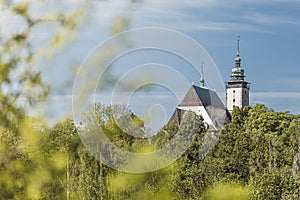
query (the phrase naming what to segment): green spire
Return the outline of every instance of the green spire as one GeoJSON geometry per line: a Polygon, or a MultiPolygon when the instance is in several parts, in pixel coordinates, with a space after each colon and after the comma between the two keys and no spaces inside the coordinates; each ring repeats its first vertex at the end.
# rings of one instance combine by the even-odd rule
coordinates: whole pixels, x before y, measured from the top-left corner
{"type": "Polygon", "coordinates": [[[240,36],[237,36],[237,55],[235,59],[235,65],[236,63],[235,67],[237,68],[240,68],[241,66],[240,67],[241,62],[240,53],[240,36]]]}
{"type": "Polygon", "coordinates": [[[240,36],[237,36],[237,55],[235,59],[235,66],[232,70],[231,79],[231,81],[244,81],[245,76],[244,73],[244,69],[242,68],[241,67],[240,49],[240,36]]]}
{"type": "Polygon", "coordinates": [[[201,87],[205,87],[204,73],[203,72],[204,62],[202,62],[201,70],[201,74],[200,85],[201,87]]]}

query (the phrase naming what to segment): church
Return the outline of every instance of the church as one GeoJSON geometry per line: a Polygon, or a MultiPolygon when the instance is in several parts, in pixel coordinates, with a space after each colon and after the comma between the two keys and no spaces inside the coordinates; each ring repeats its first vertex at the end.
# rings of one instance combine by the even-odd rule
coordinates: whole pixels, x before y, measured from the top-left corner
{"type": "Polygon", "coordinates": [[[241,66],[240,49],[239,38],[238,36],[237,45],[237,54],[235,60],[235,65],[232,69],[231,75],[231,79],[226,83],[226,108],[219,97],[216,92],[205,87],[205,83],[202,64],[202,71],[201,75],[200,86],[192,85],[185,96],[181,102],[176,108],[171,117],[168,123],[174,123],[179,126],[186,112],[190,110],[203,117],[204,122],[208,125],[210,131],[214,131],[218,130],[218,128],[230,122],[231,118],[231,112],[235,106],[240,107],[244,107],[249,105],[249,97],[250,85],[245,79],[245,70],[241,66]]]}

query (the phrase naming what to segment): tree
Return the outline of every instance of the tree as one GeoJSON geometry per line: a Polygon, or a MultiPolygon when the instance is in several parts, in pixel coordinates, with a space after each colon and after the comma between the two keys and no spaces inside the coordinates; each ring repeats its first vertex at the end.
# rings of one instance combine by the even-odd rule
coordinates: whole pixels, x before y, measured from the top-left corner
{"type": "MultiPolygon", "coordinates": [[[[188,148],[182,157],[177,161],[178,169],[175,174],[173,178],[172,191],[176,194],[176,198],[183,199],[196,198],[204,194],[205,189],[211,182],[207,180],[212,177],[214,173],[218,173],[214,167],[208,169],[206,165],[202,165],[204,163],[208,164],[206,159],[202,157],[201,153],[201,149],[203,142],[204,135],[208,133],[205,132],[206,128],[203,122],[203,118],[191,111],[188,111],[185,115],[179,128],[177,132],[183,132],[187,134],[187,142],[188,148]],[[212,172],[212,176],[208,178],[208,174],[206,170],[212,172]],[[201,165],[206,166],[202,168],[201,165]]],[[[174,133],[171,135],[175,135],[174,133]]]]}
{"type": "Polygon", "coordinates": [[[264,199],[268,200],[279,199],[298,199],[299,197],[299,188],[296,183],[294,179],[290,175],[283,172],[268,172],[261,174],[257,173],[252,177],[251,178],[249,182],[249,185],[252,189],[251,199],[264,199]]]}
{"type": "Polygon", "coordinates": [[[249,178],[249,155],[252,150],[252,142],[250,136],[251,133],[245,128],[244,123],[247,118],[250,107],[241,108],[235,107],[232,113],[232,122],[226,125],[224,130],[222,130],[218,143],[213,153],[215,157],[222,159],[224,163],[224,169],[228,180],[235,181],[243,181],[247,182],[249,178]]]}
{"type": "Polygon", "coordinates": [[[75,196],[77,190],[75,182],[79,179],[78,175],[79,161],[79,150],[82,145],[79,137],[74,123],[71,119],[67,118],[65,121],[57,123],[54,127],[50,129],[42,140],[40,149],[44,152],[46,158],[54,163],[59,163],[59,166],[53,165],[52,170],[52,181],[45,184],[44,188],[43,195],[45,195],[45,199],[68,199],[75,196]]]}
{"type": "Polygon", "coordinates": [[[25,2],[18,2],[7,0],[0,1],[0,2],[0,12],[9,14],[19,19],[23,29],[16,31],[12,31],[9,35],[0,34],[0,105],[1,109],[0,116],[0,152],[1,179],[0,182],[0,198],[7,199],[23,199],[42,198],[40,190],[44,185],[48,183],[51,176],[50,171],[54,169],[47,158],[44,154],[39,145],[47,129],[43,120],[32,118],[27,116],[27,111],[35,105],[36,103],[45,99],[49,91],[49,86],[44,83],[40,72],[36,70],[38,52],[42,50],[34,47],[30,38],[33,29],[41,24],[55,23],[59,31],[49,43],[48,49],[56,45],[57,38],[60,30],[72,31],[77,27],[76,16],[71,12],[72,17],[70,19],[70,13],[58,13],[49,17],[46,11],[44,16],[39,17],[33,16],[30,10],[32,4],[25,2]]]}
{"type": "Polygon", "coordinates": [[[57,38],[60,37],[59,41],[63,41],[61,33],[64,29],[66,33],[72,31],[77,27],[77,18],[81,16],[76,11],[69,13],[58,13],[49,17],[49,13],[45,12],[45,15],[40,17],[33,16],[30,11],[31,4],[27,2],[12,3],[14,1],[6,0],[0,2],[0,12],[7,13],[20,19],[23,28],[18,32],[11,32],[10,35],[0,35],[0,101],[0,105],[2,109],[0,113],[0,127],[13,128],[17,128],[19,121],[26,115],[25,111],[30,108],[36,103],[45,99],[49,91],[50,87],[44,83],[40,72],[36,70],[38,53],[43,50],[34,48],[30,35],[33,29],[39,25],[52,23],[58,25],[57,28],[58,31],[50,42],[47,48],[53,48],[57,43],[57,38]]]}

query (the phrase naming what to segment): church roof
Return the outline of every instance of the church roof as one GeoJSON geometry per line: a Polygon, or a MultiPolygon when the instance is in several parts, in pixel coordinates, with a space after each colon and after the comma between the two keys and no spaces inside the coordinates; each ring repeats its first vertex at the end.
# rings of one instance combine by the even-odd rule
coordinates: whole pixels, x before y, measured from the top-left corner
{"type": "Polygon", "coordinates": [[[193,84],[182,101],[179,105],[180,106],[202,106],[206,107],[209,106],[213,106],[222,108],[226,108],[225,107],[215,91],[209,90],[209,89],[205,87],[201,87],[194,85],[193,84]]]}
{"type": "Polygon", "coordinates": [[[215,127],[222,126],[230,121],[231,117],[230,114],[218,96],[216,92],[205,87],[201,87],[193,85],[192,85],[185,96],[182,101],[175,110],[169,122],[173,121],[178,125],[180,125],[182,119],[185,112],[187,108],[191,107],[202,106],[204,107],[212,122],[215,127]]]}

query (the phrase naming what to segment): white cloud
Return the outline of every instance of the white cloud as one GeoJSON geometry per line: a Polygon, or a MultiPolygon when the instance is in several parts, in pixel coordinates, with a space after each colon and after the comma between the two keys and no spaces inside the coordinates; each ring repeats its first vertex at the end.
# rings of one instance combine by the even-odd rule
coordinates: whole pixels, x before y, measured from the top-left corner
{"type": "Polygon", "coordinates": [[[275,111],[289,111],[290,113],[299,114],[300,112],[300,92],[251,92],[250,95],[250,99],[251,105],[254,105],[258,103],[263,104],[265,104],[267,107],[275,109],[275,111]]]}
{"type": "Polygon", "coordinates": [[[187,22],[181,25],[180,30],[186,30],[184,31],[191,30],[198,30],[217,31],[246,31],[251,32],[262,33],[273,34],[272,32],[260,27],[249,24],[247,24],[240,22],[203,22],[196,21],[192,22],[187,22]]]}
{"type": "Polygon", "coordinates": [[[257,23],[262,24],[274,24],[279,25],[277,24],[286,25],[296,25],[296,26],[300,25],[299,19],[290,18],[290,17],[278,15],[268,15],[260,13],[255,13],[255,12],[248,15],[243,16],[244,19],[257,23]]]}
{"type": "Polygon", "coordinates": [[[131,15],[135,8],[130,6],[132,5],[127,2],[128,1],[120,0],[115,0],[111,1],[92,1],[88,3],[87,10],[88,13],[86,13],[91,23],[104,25],[108,25],[112,23],[114,18],[117,16],[122,16],[124,17],[128,15],[131,15]]]}
{"type": "Polygon", "coordinates": [[[209,31],[239,31],[258,32],[271,34],[272,32],[267,30],[264,28],[244,21],[238,20],[232,20],[231,17],[228,17],[228,12],[226,12],[230,6],[234,7],[238,7],[239,5],[229,4],[218,2],[214,0],[198,1],[190,1],[192,0],[184,1],[173,1],[169,0],[163,1],[153,0],[155,1],[146,1],[135,14],[134,22],[139,26],[158,26],[172,28],[177,30],[188,31],[196,31],[200,30],[209,31]],[[219,10],[223,10],[220,13],[219,10]]]}
{"type": "Polygon", "coordinates": [[[268,99],[272,98],[283,99],[299,99],[299,103],[300,101],[300,92],[251,92],[251,98],[260,99],[268,99]]]}

